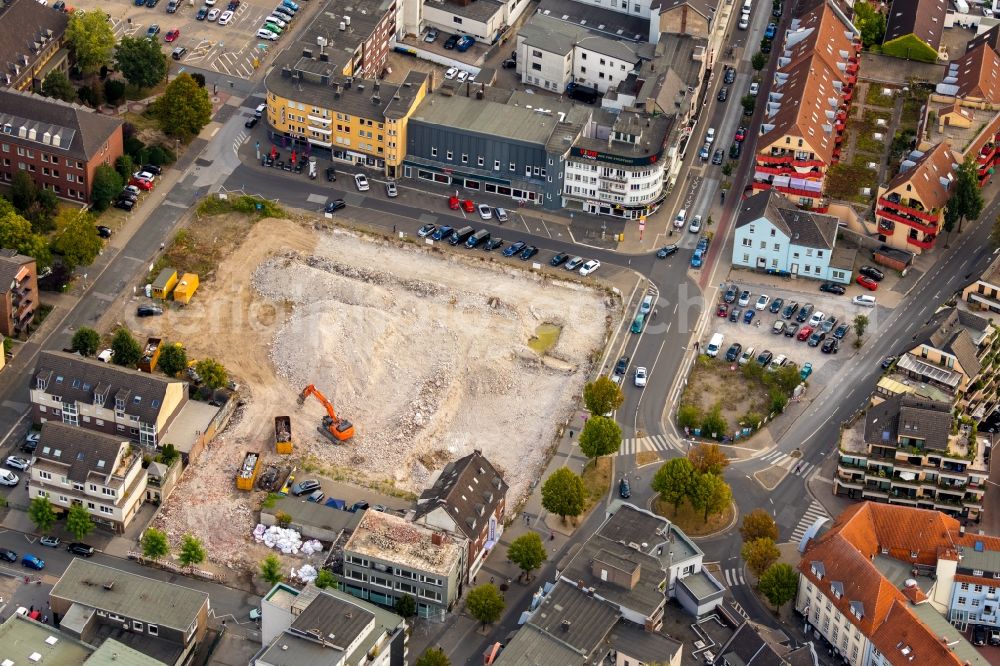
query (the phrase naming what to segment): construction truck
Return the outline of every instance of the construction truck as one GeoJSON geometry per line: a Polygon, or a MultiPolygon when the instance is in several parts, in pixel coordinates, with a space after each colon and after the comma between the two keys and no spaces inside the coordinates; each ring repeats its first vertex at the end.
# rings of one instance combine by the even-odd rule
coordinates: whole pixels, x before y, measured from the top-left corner
{"type": "Polygon", "coordinates": [[[292,453],[292,449],[291,424],[289,416],[277,416],[274,418],[275,440],[276,452],[280,454],[288,454],[292,453]]]}
{"type": "Polygon", "coordinates": [[[328,415],[323,417],[321,425],[317,428],[319,432],[332,441],[336,443],[350,440],[354,435],[354,427],[349,421],[338,417],[332,404],[314,385],[311,384],[304,388],[298,397],[298,403],[301,407],[310,395],[315,397],[324,405],[328,415]]]}
{"type": "Polygon", "coordinates": [[[262,456],[258,453],[254,452],[247,452],[242,465],[237,475],[236,484],[238,489],[248,491],[252,491],[260,469],[262,456]]]}

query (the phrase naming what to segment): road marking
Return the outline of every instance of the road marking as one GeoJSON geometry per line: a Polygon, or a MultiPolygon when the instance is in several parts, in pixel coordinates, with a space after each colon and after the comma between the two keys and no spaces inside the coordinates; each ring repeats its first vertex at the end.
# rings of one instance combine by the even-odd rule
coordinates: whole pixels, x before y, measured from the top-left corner
{"type": "Polygon", "coordinates": [[[747,585],[743,573],[742,568],[727,568],[723,570],[726,583],[730,588],[742,585],[747,585]]]}
{"type": "Polygon", "coordinates": [[[812,525],[817,519],[822,517],[829,518],[829,515],[821,504],[815,500],[812,500],[793,531],[790,540],[793,543],[798,543],[812,525]]]}
{"type": "Polygon", "coordinates": [[[673,449],[678,450],[682,450],[678,446],[673,444],[665,435],[654,435],[646,437],[623,439],[619,450],[616,456],[623,456],[634,455],[640,452],[647,451],[651,451],[655,452],[659,451],[666,452],[673,449]]]}

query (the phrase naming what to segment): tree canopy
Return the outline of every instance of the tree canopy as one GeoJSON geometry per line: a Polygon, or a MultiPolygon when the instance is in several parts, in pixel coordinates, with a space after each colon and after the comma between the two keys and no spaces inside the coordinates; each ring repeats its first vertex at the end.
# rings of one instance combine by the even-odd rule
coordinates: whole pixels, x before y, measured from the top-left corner
{"type": "Polygon", "coordinates": [[[46,239],[33,231],[30,222],[18,213],[10,202],[0,196],[0,247],[15,249],[20,253],[35,258],[38,270],[51,265],[51,258],[46,239]]]}
{"type": "Polygon", "coordinates": [[[48,498],[42,496],[33,498],[29,506],[28,513],[30,519],[39,532],[45,533],[50,530],[56,519],[56,514],[48,498]]]}
{"type": "Polygon", "coordinates": [[[722,512],[732,501],[731,489],[721,477],[714,474],[701,474],[696,476],[691,486],[688,498],[694,508],[703,511],[705,521],[709,515],[722,512]]]}
{"type": "Polygon", "coordinates": [[[579,516],[585,507],[586,491],[582,479],[567,467],[562,467],[554,472],[542,485],[542,504],[545,509],[559,516],[564,519],[568,516],[579,516]]]}
{"type": "Polygon", "coordinates": [[[164,93],[156,104],[156,113],[162,131],[168,135],[186,141],[197,134],[211,120],[212,104],[206,89],[200,87],[188,72],[183,72],[168,84],[164,93]]]}
{"type": "Polygon", "coordinates": [[[260,574],[262,579],[270,585],[274,585],[283,580],[284,576],[281,569],[281,565],[280,561],[276,555],[272,553],[267,556],[260,564],[260,574]]]}
{"type": "Polygon", "coordinates": [[[759,578],[763,572],[780,559],[780,551],[775,543],[772,539],[765,537],[761,537],[744,543],[741,549],[741,556],[747,564],[752,573],[759,578]]]}
{"type": "Polygon", "coordinates": [[[415,666],[451,666],[451,662],[444,652],[439,647],[428,647],[422,655],[415,661],[415,666]]]}
{"type": "Polygon", "coordinates": [[[112,30],[111,25],[102,11],[93,11],[85,13],[75,13],[71,15],[65,32],[65,38],[75,56],[76,63],[84,74],[95,74],[104,66],[109,65],[112,61],[115,43],[115,36],[112,30]]]}
{"type": "Polygon", "coordinates": [[[171,377],[175,377],[187,367],[188,362],[185,348],[179,343],[170,343],[165,345],[161,350],[158,362],[158,367],[167,375],[171,377]]]}
{"type": "Polygon", "coordinates": [[[596,415],[588,418],[579,438],[579,444],[581,451],[589,458],[595,458],[616,452],[621,447],[621,429],[613,419],[596,415]]]}
{"type": "Polygon", "coordinates": [[[886,17],[866,2],[859,2],[854,3],[854,25],[860,30],[863,47],[868,48],[882,43],[886,28],[886,17]]]}
{"type": "Polygon", "coordinates": [[[484,627],[499,620],[505,607],[504,599],[497,588],[492,584],[486,583],[470,590],[467,596],[466,607],[472,617],[481,622],[484,627]]]}
{"type": "Polygon", "coordinates": [[[719,475],[729,464],[730,460],[722,450],[718,444],[712,443],[700,443],[689,450],[687,457],[696,471],[699,473],[709,473],[719,475]]]}
{"type": "Polygon", "coordinates": [[[221,388],[227,384],[228,380],[227,372],[224,366],[213,358],[206,358],[197,362],[195,369],[205,386],[213,390],[221,388]]]}
{"type": "Polygon", "coordinates": [[[51,245],[52,251],[62,257],[62,262],[69,271],[73,271],[76,267],[90,265],[98,255],[103,247],[103,242],[96,230],[96,220],[91,213],[70,208],[63,208],[56,217],[56,233],[51,245]]]}
{"type": "Polygon", "coordinates": [[[603,416],[617,410],[625,397],[619,385],[606,376],[602,375],[592,382],[587,383],[584,388],[584,403],[587,409],[595,416],[603,416]]]}
{"type": "Polygon", "coordinates": [[[683,501],[688,497],[696,472],[690,461],[686,458],[674,458],[663,464],[656,472],[651,483],[652,489],[657,492],[662,500],[672,504],[676,512],[683,501]]]}
{"type": "Polygon", "coordinates": [[[141,539],[141,543],[144,557],[151,559],[155,561],[165,557],[169,552],[169,543],[165,532],[154,528],[148,528],[143,535],[141,539]]]}
{"type": "Polygon", "coordinates": [[[123,36],[115,50],[115,65],[129,83],[139,88],[151,88],[166,78],[168,70],[168,63],[167,58],[158,41],[139,37],[123,36]]]}
{"type": "Polygon", "coordinates": [[[78,504],[73,504],[70,508],[67,514],[66,521],[66,528],[74,537],[78,541],[82,541],[94,528],[94,524],[91,516],[87,509],[83,506],[78,504]]]}
{"type": "Polygon", "coordinates": [[[96,330],[86,327],[81,327],[74,332],[71,343],[71,348],[75,351],[86,357],[94,356],[97,352],[100,342],[100,336],[96,330]]]}
{"type": "Polygon", "coordinates": [[[112,339],[111,348],[113,351],[113,362],[117,365],[128,367],[135,367],[141,358],[142,354],[142,349],[138,342],[126,328],[120,327],[115,333],[112,339]]]}
{"type": "Polygon", "coordinates": [[[540,567],[547,558],[547,554],[539,533],[531,531],[524,534],[514,540],[510,545],[507,553],[508,559],[515,563],[526,575],[530,581],[530,572],[540,567]]]}
{"type": "Polygon", "coordinates": [[[760,538],[768,538],[776,542],[779,536],[779,532],[776,523],[771,514],[761,508],[756,508],[745,516],[740,530],[743,541],[748,542],[760,538]]]}
{"type": "Polygon", "coordinates": [[[124,181],[121,175],[117,173],[113,167],[102,163],[96,168],[91,194],[92,206],[96,211],[100,212],[106,209],[124,186],[124,181]]]}
{"type": "Polygon", "coordinates": [[[206,556],[206,552],[201,540],[190,534],[185,534],[182,539],[181,547],[178,556],[178,560],[182,566],[188,566],[192,567],[203,562],[206,556]]]}
{"type": "Polygon", "coordinates": [[[758,585],[758,588],[775,608],[779,608],[793,599],[797,591],[798,577],[794,569],[786,563],[775,563],[761,575],[758,585]]]}
{"type": "Polygon", "coordinates": [[[58,69],[52,69],[45,77],[42,83],[41,91],[44,96],[58,99],[67,102],[75,101],[76,97],[76,91],[66,74],[58,69]]]}

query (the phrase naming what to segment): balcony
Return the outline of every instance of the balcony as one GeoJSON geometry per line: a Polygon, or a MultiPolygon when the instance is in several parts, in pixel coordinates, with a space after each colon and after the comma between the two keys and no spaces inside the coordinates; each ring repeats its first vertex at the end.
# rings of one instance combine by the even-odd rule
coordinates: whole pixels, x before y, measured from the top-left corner
{"type": "Polygon", "coordinates": [[[882,218],[903,224],[922,232],[926,234],[936,234],[938,230],[936,224],[926,224],[925,222],[912,219],[899,214],[890,209],[879,207],[876,211],[876,218],[882,218]]]}
{"type": "Polygon", "coordinates": [[[874,487],[866,486],[863,490],[863,498],[884,499],[888,499],[888,489],[881,489],[874,487]]]}
{"type": "Polygon", "coordinates": [[[997,152],[997,144],[993,142],[989,142],[981,148],[977,157],[977,162],[981,165],[988,163],[991,163],[997,152]]]}
{"type": "Polygon", "coordinates": [[[798,197],[808,198],[816,200],[818,206],[822,199],[822,192],[797,188],[789,186],[774,186],[770,183],[765,182],[753,181],[753,190],[768,190],[773,189],[781,193],[798,197]]]}
{"type": "Polygon", "coordinates": [[[770,154],[760,152],[757,156],[757,164],[770,165],[786,164],[792,167],[803,168],[814,168],[823,169],[827,164],[822,160],[809,158],[804,156],[800,157],[796,157],[794,153],[790,152],[778,153],[773,152],[770,154]]]}
{"type": "Polygon", "coordinates": [[[846,477],[840,474],[838,469],[838,474],[835,481],[845,488],[860,489],[864,488],[863,478],[858,478],[846,477]]]}
{"type": "Polygon", "coordinates": [[[928,250],[934,246],[935,236],[931,236],[926,240],[922,240],[915,238],[907,237],[907,243],[923,249],[928,250]]]}

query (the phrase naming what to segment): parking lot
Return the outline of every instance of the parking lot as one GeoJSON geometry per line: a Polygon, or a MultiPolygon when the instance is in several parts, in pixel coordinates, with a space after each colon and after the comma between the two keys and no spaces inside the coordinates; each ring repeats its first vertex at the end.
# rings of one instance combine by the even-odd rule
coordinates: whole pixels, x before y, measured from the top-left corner
{"type": "Polygon", "coordinates": [[[168,54],[179,46],[187,50],[179,60],[181,65],[214,71],[238,78],[249,78],[259,66],[267,52],[288,39],[288,31],[299,27],[293,24],[288,26],[283,37],[274,42],[258,39],[256,33],[263,21],[282,0],[240,0],[228,25],[219,25],[218,21],[197,20],[196,16],[200,8],[217,9],[220,15],[227,10],[228,0],[215,0],[211,7],[204,0],[181,2],[175,13],[167,13],[168,0],[159,0],[154,7],[140,6],[121,0],[111,7],[91,0],[81,0],[74,6],[88,11],[96,9],[109,12],[116,37],[146,35],[151,25],[158,25],[160,29],[157,38],[168,54]],[[179,37],[171,43],[165,41],[167,32],[179,29],[179,37]]]}

